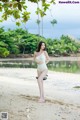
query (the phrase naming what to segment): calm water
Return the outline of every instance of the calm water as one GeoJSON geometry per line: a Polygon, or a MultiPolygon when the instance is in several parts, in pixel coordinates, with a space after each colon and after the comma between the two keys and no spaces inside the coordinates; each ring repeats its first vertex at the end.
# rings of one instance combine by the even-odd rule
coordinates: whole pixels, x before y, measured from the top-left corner
{"type": "MultiPolygon", "coordinates": [[[[80,72],[80,61],[52,61],[47,64],[49,70],[55,71],[66,72],[75,73],[79,74],[80,72]]],[[[37,66],[38,65],[34,62],[30,60],[9,60],[7,61],[0,61],[0,66],[1,68],[4,67],[19,68],[36,68],[37,66]]]]}

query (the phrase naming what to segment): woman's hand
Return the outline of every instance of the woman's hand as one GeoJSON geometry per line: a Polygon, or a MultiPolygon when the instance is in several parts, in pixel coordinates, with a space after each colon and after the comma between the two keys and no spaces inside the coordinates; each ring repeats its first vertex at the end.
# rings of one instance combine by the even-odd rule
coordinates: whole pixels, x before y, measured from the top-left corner
{"type": "Polygon", "coordinates": [[[49,61],[50,60],[46,60],[46,65],[49,61]]]}
{"type": "Polygon", "coordinates": [[[44,51],[46,58],[46,62],[45,60],[46,64],[50,61],[50,60],[49,56],[46,50],[45,53],[44,51]]]}
{"type": "Polygon", "coordinates": [[[35,60],[37,64],[43,64],[43,61],[40,60],[36,58],[35,60]]]}
{"type": "Polygon", "coordinates": [[[43,62],[42,61],[38,61],[37,64],[43,64],[43,62]]]}

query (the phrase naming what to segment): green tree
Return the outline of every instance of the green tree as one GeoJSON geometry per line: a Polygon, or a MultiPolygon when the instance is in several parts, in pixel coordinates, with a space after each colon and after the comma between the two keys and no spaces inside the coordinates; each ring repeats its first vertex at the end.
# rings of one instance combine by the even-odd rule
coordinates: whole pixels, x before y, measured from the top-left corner
{"type": "MultiPolygon", "coordinates": [[[[2,12],[2,18],[0,19],[0,23],[1,22],[8,19],[11,15],[12,16],[14,17],[16,21],[16,25],[20,26],[20,23],[23,23],[21,22],[26,23],[30,18],[30,14],[31,14],[28,10],[27,12],[27,8],[30,6],[27,6],[27,2],[29,1],[34,3],[38,3],[41,1],[39,0],[26,0],[28,1],[24,0],[0,0],[0,12],[2,12]]],[[[50,1],[47,5],[47,1],[46,0],[42,0],[42,2],[43,10],[39,9],[38,12],[39,12],[41,16],[45,16],[44,15],[46,11],[49,7],[47,7],[54,3],[54,0],[50,0],[50,1]]]]}
{"type": "Polygon", "coordinates": [[[53,19],[51,22],[51,23],[53,27],[56,23],[57,25],[57,20],[53,19]]]}

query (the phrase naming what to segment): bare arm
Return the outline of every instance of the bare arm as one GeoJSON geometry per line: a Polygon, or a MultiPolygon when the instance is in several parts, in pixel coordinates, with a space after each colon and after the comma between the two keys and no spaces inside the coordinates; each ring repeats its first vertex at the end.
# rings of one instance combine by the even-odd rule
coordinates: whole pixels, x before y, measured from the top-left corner
{"type": "Polygon", "coordinates": [[[45,52],[46,60],[46,65],[50,60],[49,56],[46,50],[45,52]]]}
{"type": "Polygon", "coordinates": [[[34,52],[34,62],[36,58],[36,52],[34,52]]]}

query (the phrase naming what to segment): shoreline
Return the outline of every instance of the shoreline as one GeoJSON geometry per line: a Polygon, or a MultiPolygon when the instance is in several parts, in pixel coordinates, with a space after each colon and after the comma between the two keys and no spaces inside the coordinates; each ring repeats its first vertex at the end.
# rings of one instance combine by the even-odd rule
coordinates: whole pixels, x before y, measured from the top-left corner
{"type": "MultiPolygon", "coordinates": [[[[80,57],[50,57],[50,61],[80,61],[80,57]]],[[[33,58],[34,57],[29,57],[27,58],[0,58],[0,61],[4,61],[13,60],[29,60],[34,61],[33,58]]]]}
{"type": "Polygon", "coordinates": [[[35,78],[37,74],[36,73],[36,69],[24,68],[0,68],[0,112],[8,112],[9,118],[11,120],[25,120],[23,119],[32,120],[64,120],[71,120],[76,119],[74,120],[79,120],[80,116],[80,88],[78,89],[74,88],[74,86],[79,86],[80,84],[80,76],[78,73],[78,75],[71,73],[67,73],[51,71],[48,72],[48,77],[46,81],[44,81],[44,85],[45,97],[46,102],[44,103],[38,103],[39,96],[39,92],[36,78],[35,78]]]}

